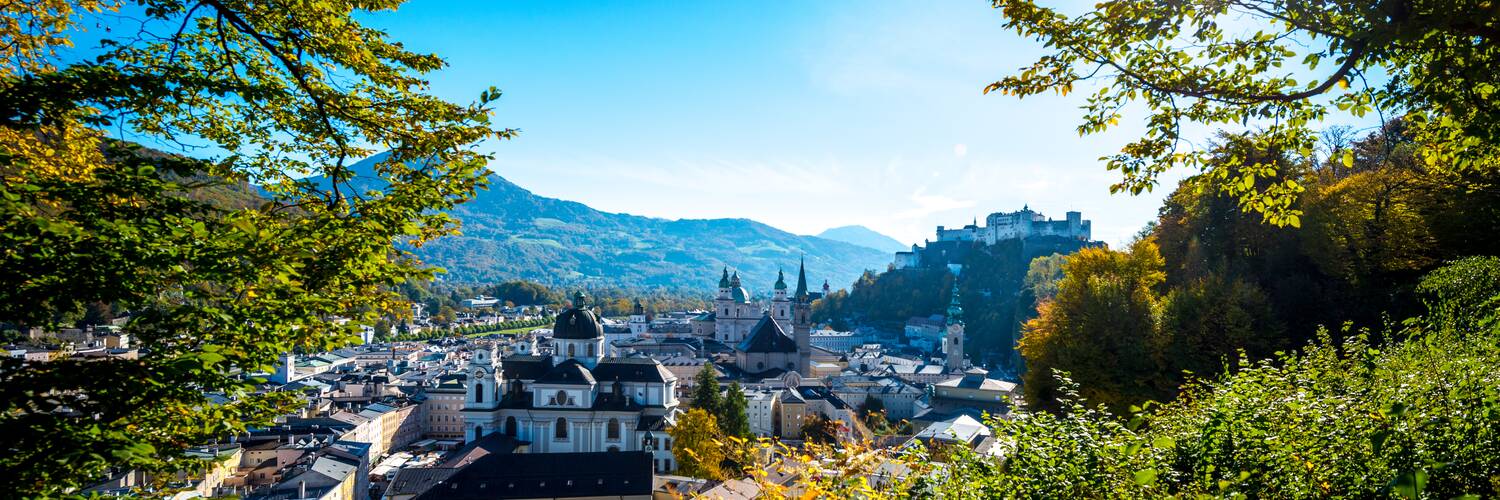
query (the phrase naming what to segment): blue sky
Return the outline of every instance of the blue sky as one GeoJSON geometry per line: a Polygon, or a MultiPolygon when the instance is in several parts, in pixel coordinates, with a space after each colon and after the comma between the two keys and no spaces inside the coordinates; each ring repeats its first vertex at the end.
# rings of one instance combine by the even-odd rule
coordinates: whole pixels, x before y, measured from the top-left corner
{"type": "Polygon", "coordinates": [[[805,235],[846,224],[862,224],[909,243],[930,237],[935,225],[959,225],[991,212],[1030,207],[1056,217],[1075,209],[1094,221],[1095,237],[1117,245],[1153,218],[1161,198],[1175,182],[1144,196],[1109,195],[1108,186],[1116,178],[1097,161],[1140,131],[1128,115],[1120,130],[1081,139],[1075,132],[1081,99],[1052,97],[1026,99],[980,94],[983,86],[1040,54],[1037,45],[1001,28],[1002,18],[984,2],[471,2],[416,0],[396,11],[366,18],[414,49],[442,54],[451,66],[431,76],[435,93],[466,102],[491,84],[504,90],[495,122],[522,130],[518,139],[484,146],[497,157],[492,169],[538,194],[583,202],[603,210],[669,218],[745,217],[805,235]]]}

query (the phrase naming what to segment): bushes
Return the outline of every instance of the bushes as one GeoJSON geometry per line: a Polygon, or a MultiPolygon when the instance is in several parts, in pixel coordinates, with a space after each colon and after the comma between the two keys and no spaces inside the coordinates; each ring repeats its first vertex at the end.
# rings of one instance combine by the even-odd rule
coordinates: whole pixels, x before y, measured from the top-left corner
{"type": "Polygon", "coordinates": [[[958,452],[945,464],[934,464],[917,454],[905,458],[912,470],[932,471],[918,476],[915,485],[880,492],[888,497],[931,496],[970,498],[1015,497],[1062,497],[1159,498],[1163,496],[1257,498],[1391,497],[1430,498],[1500,494],[1500,328],[1489,320],[1454,322],[1446,318],[1494,318],[1493,298],[1500,287],[1500,259],[1467,259],[1431,274],[1422,282],[1433,314],[1392,328],[1378,344],[1367,331],[1324,331],[1306,348],[1261,361],[1240,360],[1238,370],[1217,380],[1191,385],[1172,403],[1133,411],[1126,419],[1080,403],[1076,385],[1062,377],[1063,409],[1057,413],[1034,413],[992,423],[1005,451],[1000,458],[958,452]]]}

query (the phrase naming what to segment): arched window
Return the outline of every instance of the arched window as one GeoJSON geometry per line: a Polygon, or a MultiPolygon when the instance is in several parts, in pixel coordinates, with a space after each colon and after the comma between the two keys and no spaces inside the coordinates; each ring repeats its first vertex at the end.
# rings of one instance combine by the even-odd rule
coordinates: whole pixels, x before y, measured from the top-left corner
{"type": "Polygon", "coordinates": [[[560,389],[555,396],[556,404],[562,406],[566,406],[568,403],[568,397],[566,392],[560,389]]]}
{"type": "Polygon", "coordinates": [[[568,440],[568,430],[565,418],[560,417],[556,420],[555,427],[555,440],[568,440]]]}
{"type": "Polygon", "coordinates": [[[474,434],[476,440],[483,437],[483,427],[477,424],[474,429],[474,434]]]}
{"type": "Polygon", "coordinates": [[[575,349],[576,345],[569,343],[567,347],[567,355],[570,357],[574,357],[576,354],[575,349]]]}
{"type": "Polygon", "coordinates": [[[476,403],[483,403],[484,401],[483,383],[476,382],[474,390],[474,397],[476,403]]]}
{"type": "Polygon", "coordinates": [[[590,357],[594,356],[595,347],[592,343],[588,345],[587,353],[590,357]]]}
{"type": "Polygon", "coordinates": [[[607,424],[607,439],[614,440],[620,439],[620,423],[618,419],[614,418],[610,418],[607,424]]]}
{"type": "Polygon", "coordinates": [[[512,437],[516,437],[518,433],[517,426],[517,421],[514,416],[510,416],[506,418],[505,427],[505,434],[512,437]]]}

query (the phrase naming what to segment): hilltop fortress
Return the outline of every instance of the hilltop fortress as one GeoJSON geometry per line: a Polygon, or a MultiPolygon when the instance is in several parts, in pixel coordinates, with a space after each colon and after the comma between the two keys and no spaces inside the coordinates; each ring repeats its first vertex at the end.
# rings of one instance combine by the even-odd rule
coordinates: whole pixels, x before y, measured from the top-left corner
{"type": "Polygon", "coordinates": [[[961,266],[963,256],[971,248],[978,245],[991,246],[1003,241],[1014,240],[1060,243],[1087,243],[1091,241],[1091,221],[1082,219],[1081,212],[1073,211],[1066,212],[1064,219],[1054,220],[1026,207],[1019,211],[1006,213],[993,213],[987,216],[983,227],[979,226],[977,219],[971,224],[955,229],[938,226],[936,230],[937,241],[924,241],[923,245],[913,245],[910,251],[895,252],[894,267],[898,269],[945,266],[961,266]]]}

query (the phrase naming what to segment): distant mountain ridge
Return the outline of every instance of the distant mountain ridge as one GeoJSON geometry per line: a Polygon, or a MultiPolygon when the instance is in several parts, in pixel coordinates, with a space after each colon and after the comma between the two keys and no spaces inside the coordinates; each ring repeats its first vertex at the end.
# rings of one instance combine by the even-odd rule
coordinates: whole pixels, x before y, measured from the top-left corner
{"type": "MultiPolygon", "coordinates": [[[[479,192],[475,199],[450,211],[462,224],[462,235],[440,238],[414,251],[425,262],[446,269],[445,279],[469,282],[494,282],[512,279],[527,279],[551,285],[619,286],[714,291],[723,267],[738,271],[751,292],[769,291],[780,268],[793,278],[800,258],[805,257],[810,285],[819,288],[825,278],[836,288],[847,287],[867,269],[883,270],[891,262],[889,252],[820,237],[795,235],[750,219],[664,219],[599,211],[581,203],[537,195],[493,173],[488,188],[479,192]]],[[[378,155],[354,165],[357,189],[376,188],[365,179],[375,179],[372,166],[385,157],[378,155]]]]}
{"type": "Polygon", "coordinates": [[[839,241],[874,249],[889,253],[908,250],[908,246],[895,239],[861,225],[851,225],[827,229],[817,235],[817,237],[839,241]]]}

